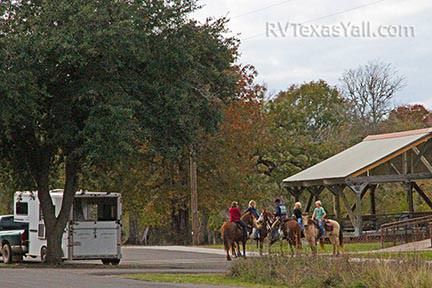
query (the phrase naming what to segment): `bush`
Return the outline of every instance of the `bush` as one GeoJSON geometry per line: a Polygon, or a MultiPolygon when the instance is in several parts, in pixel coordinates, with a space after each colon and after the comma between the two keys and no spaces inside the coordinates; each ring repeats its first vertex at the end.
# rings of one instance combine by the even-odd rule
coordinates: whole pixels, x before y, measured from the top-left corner
{"type": "Polygon", "coordinates": [[[328,257],[315,257],[289,258],[278,256],[268,256],[266,257],[243,259],[235,262],[230,269],[230,276],[262,284],[271,285],[285,285],[295,287],[317,287],[328,288],[332,287],[367,288],[381,288],[432,287],[432,274],[427,263],[418,259],[414,260],[392,261],[379,259],[356,261],[352,261],[347,257],[334,258],[328,257]]]}

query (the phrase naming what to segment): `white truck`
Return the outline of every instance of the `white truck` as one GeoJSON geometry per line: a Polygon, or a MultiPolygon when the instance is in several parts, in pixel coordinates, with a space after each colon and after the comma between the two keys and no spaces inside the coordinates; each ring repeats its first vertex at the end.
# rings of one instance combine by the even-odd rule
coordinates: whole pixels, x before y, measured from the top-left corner
{"type": "MultiPolygon", "coordinates": [[[[94,260],[98,259],[102,260],[103,264],[110,264],[115,265],[119,264],[121,257],[121,197],[119,193],[80,191],[76,193],[71,211],[69,220],[64,232],[62,241],[63,259],[68,260],[94,260]]],[[[28,246],[21,249],[23,256],[38,257],[44,262],[46,258],[47,245],[46,232],[37,192],[28,192],[16,192],[14,199],[14,221],[18,223],[28,223],[28,229],[27,234],[28,239],[24,242],[28,246]]],[[[63,195],[63,190],[58,189],[50,192],[53,203],[55,207],[55,212],[57,216],[60,211],[63,195]]]]}

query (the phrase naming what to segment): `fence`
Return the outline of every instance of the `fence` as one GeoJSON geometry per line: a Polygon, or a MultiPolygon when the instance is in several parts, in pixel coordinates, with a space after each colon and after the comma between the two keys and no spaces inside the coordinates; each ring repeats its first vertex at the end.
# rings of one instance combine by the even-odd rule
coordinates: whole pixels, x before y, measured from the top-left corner
{"type": "Polygon", "coordinates": [[[383,248],[385,243],[393,243],[393,245],[397,245],[399,243],[406,243],[414,241],[418,241],[427,239],[431,238],[431,246],[432,244],[432,216],[425,216],[421,217],[388,223],[381,225],[381,245],[383,248]]]}

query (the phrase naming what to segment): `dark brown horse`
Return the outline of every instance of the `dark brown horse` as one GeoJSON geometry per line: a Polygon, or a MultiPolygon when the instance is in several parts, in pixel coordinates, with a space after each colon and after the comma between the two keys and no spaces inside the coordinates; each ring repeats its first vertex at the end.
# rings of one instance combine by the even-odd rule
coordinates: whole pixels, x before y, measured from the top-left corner
{"type": "Polygon", "coordinates": [[[259,234],[259,238],[257,240],[257,246],[259,243],[259,252],[262,257],[263,254],[263,245],[266,238],[267,238],[271,231],[271,226],[272,226],[275,219],[274,215],[270,212],[265,209],[264,209],[259,218],[257,221],[257,229],[259,234]]]}
{"type": "Polygon", "coordinates": [[[281,229],[282,231],[283,237],[278,237],[270,241],[269,252],[271,245],[280,240],[281,242],[281,254],[283,254],[282,246],[282,242],[284,239],[288,241],[290,248],[291,252],[291,256],[294,256],[294,246],[297,253],[295,254],[300,255],[302,249],[301,240],[301,228],[295,219],[289,219],[284,221],[281,225],[281,229]]]}
{"type": "MultiPolygon", "coordinates": [[[[243,233],[241,228],[236,223],[230,222],[225,222],[221,228],[221,232],[224,244],[224,247],[226,252],[227,260],[230,261],[231,259],[229,253],[231,249],[234,256],[241,256],[239,243],[242,242],[243,252],[243,256],[246,257],[246,243],[248,239],[243,237],[243,233]],[[237,254],[236,251],[236,246],[237,248],[237,254]]],[[[256,219],[250,212],[246,212],[240,219],[247,224],[250,234],[253,227],[256,227],[256,219]]]]}

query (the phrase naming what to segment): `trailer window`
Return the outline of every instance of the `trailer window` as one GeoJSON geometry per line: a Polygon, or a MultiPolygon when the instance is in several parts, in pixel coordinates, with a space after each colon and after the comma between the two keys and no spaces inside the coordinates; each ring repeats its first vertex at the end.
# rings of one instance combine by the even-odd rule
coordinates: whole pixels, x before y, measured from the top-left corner
{"type": "Polygon", "coordinates": [[[28,203],[24,202],[17,202],[15,207],[15,211],[17,215],[28,215],[28,203]]]}
{"type": "Polygon", "coordinates": [[[73,213],[73,219],[76,221],[113,221],[117,220],[117,199],[113,197],[108,198],[77,198],[74,200],[73,213]]]}

